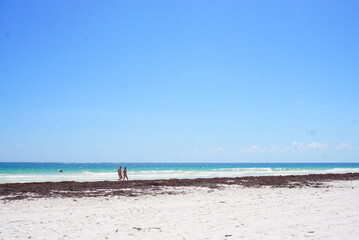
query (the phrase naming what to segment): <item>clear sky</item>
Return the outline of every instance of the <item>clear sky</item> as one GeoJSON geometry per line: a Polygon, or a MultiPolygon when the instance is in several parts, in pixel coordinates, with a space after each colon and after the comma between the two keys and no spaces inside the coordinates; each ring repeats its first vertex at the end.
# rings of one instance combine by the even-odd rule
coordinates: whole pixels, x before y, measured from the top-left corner
{"type": "Polygon", "coordinates": [[[51,161],[92,162],[96,161],[179,162],[359,162],[359,2],[347,0],[329,1],[289,1],[285,0],[211,1],[138,0],[120,1],[36,1],[2,0],[0,4],[0,161],[51,161]]]}

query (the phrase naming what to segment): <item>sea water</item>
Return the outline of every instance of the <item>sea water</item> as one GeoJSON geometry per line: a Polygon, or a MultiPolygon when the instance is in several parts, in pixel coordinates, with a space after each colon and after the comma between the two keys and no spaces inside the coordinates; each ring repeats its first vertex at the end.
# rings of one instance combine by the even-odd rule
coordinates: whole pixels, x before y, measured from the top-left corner
{"type": "Polygon", "coordinates": [[[129,180],[133,180],[183,178],[200,178],[223,177],[259,176],[274,175],[290,175],[313,174],[338,173],[359,172],[359,163],[65,163],[43,162],[0,162],[0,183],[33,182],[60,181],[114,181],[118,179],[117,170],[120,165],[127,168],[129,180]]]}

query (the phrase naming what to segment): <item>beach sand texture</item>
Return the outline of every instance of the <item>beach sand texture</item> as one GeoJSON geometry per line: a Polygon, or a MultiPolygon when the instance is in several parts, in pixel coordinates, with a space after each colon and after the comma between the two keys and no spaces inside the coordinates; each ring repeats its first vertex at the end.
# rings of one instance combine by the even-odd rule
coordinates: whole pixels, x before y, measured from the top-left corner
{"type": "Polygon", "coordinates": [[[134,197],[120,196],[73,198],[43,198],[32,200],[27,199],[1,202],[0,213],[0,239],[125,239],[255,239],[358,239],[359,233],[359,180],[351,181],[337,181],[325,183],[325,187],[278,188],[262,187],[225,186],[221,189],[213,189],[202,187],[177,187],[171,190],[179,194],[142,195],[134,197]]]}

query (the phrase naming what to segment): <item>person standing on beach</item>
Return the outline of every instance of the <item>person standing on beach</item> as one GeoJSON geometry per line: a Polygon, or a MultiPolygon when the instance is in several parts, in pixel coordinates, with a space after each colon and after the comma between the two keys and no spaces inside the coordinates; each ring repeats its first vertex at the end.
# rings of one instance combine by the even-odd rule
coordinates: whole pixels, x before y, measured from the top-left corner
{"type": "Polygon", "coordinates": [[[122,168],[122,166],[120,166],[118,170],[118,173],[119,179],[117,180],[121,181],[123,177],[122,168]]]}
{"type": "Polygon", "coordinates": [[[126,166],[123,171],[123,180],[127,179],[128,182],[127,170],[126,166]]]}

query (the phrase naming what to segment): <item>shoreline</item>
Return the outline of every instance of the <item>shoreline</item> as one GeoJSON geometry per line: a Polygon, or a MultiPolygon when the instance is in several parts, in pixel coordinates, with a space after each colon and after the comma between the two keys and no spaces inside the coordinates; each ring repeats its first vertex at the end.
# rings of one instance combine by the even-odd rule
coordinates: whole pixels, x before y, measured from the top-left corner
{"type": "Polygon", "coordinates": [[[112,163],[56,163],[46,162],[42,163],[38,162],[4,163],[0,163],[0,184],[11,183],[50,182],[76,181],[81,182],[110,181],[116,181],[118,177],[117,172],[119,165],[129,168],[129,176],[131,180],[153,180],[178,178],[179,179],[212,178],[231,178],[251,176],[265,176],[323,174],[359,173],[359,163],[295,163],[125,163],[121,164],[112,163]]]}
{"type": "Polygon", "coordinates": [[[228,185],[235,185],[245,187],[254,187],[291,188],[312,187],[317,188],[324,187],[323,183],[335,181],[346,181],[359,180],[359,173],[345,173],[343,174],[320,174],[298,175],[274,176],[257,176],[229,178],[205,178],[187,179],[145,180],[115,181],[81,182],[70,181],[58,182],[44,182],[22,183],[10,183],[0,184],[0,200],[6,201],[26,199],[47,198],[67,198],[71,197],[75,198],[90,197],[128,196],[131,197],[145,195],[177,194],[175,189],[181,187],[196,187],[214,189],[218,189],[228,185]]]}

